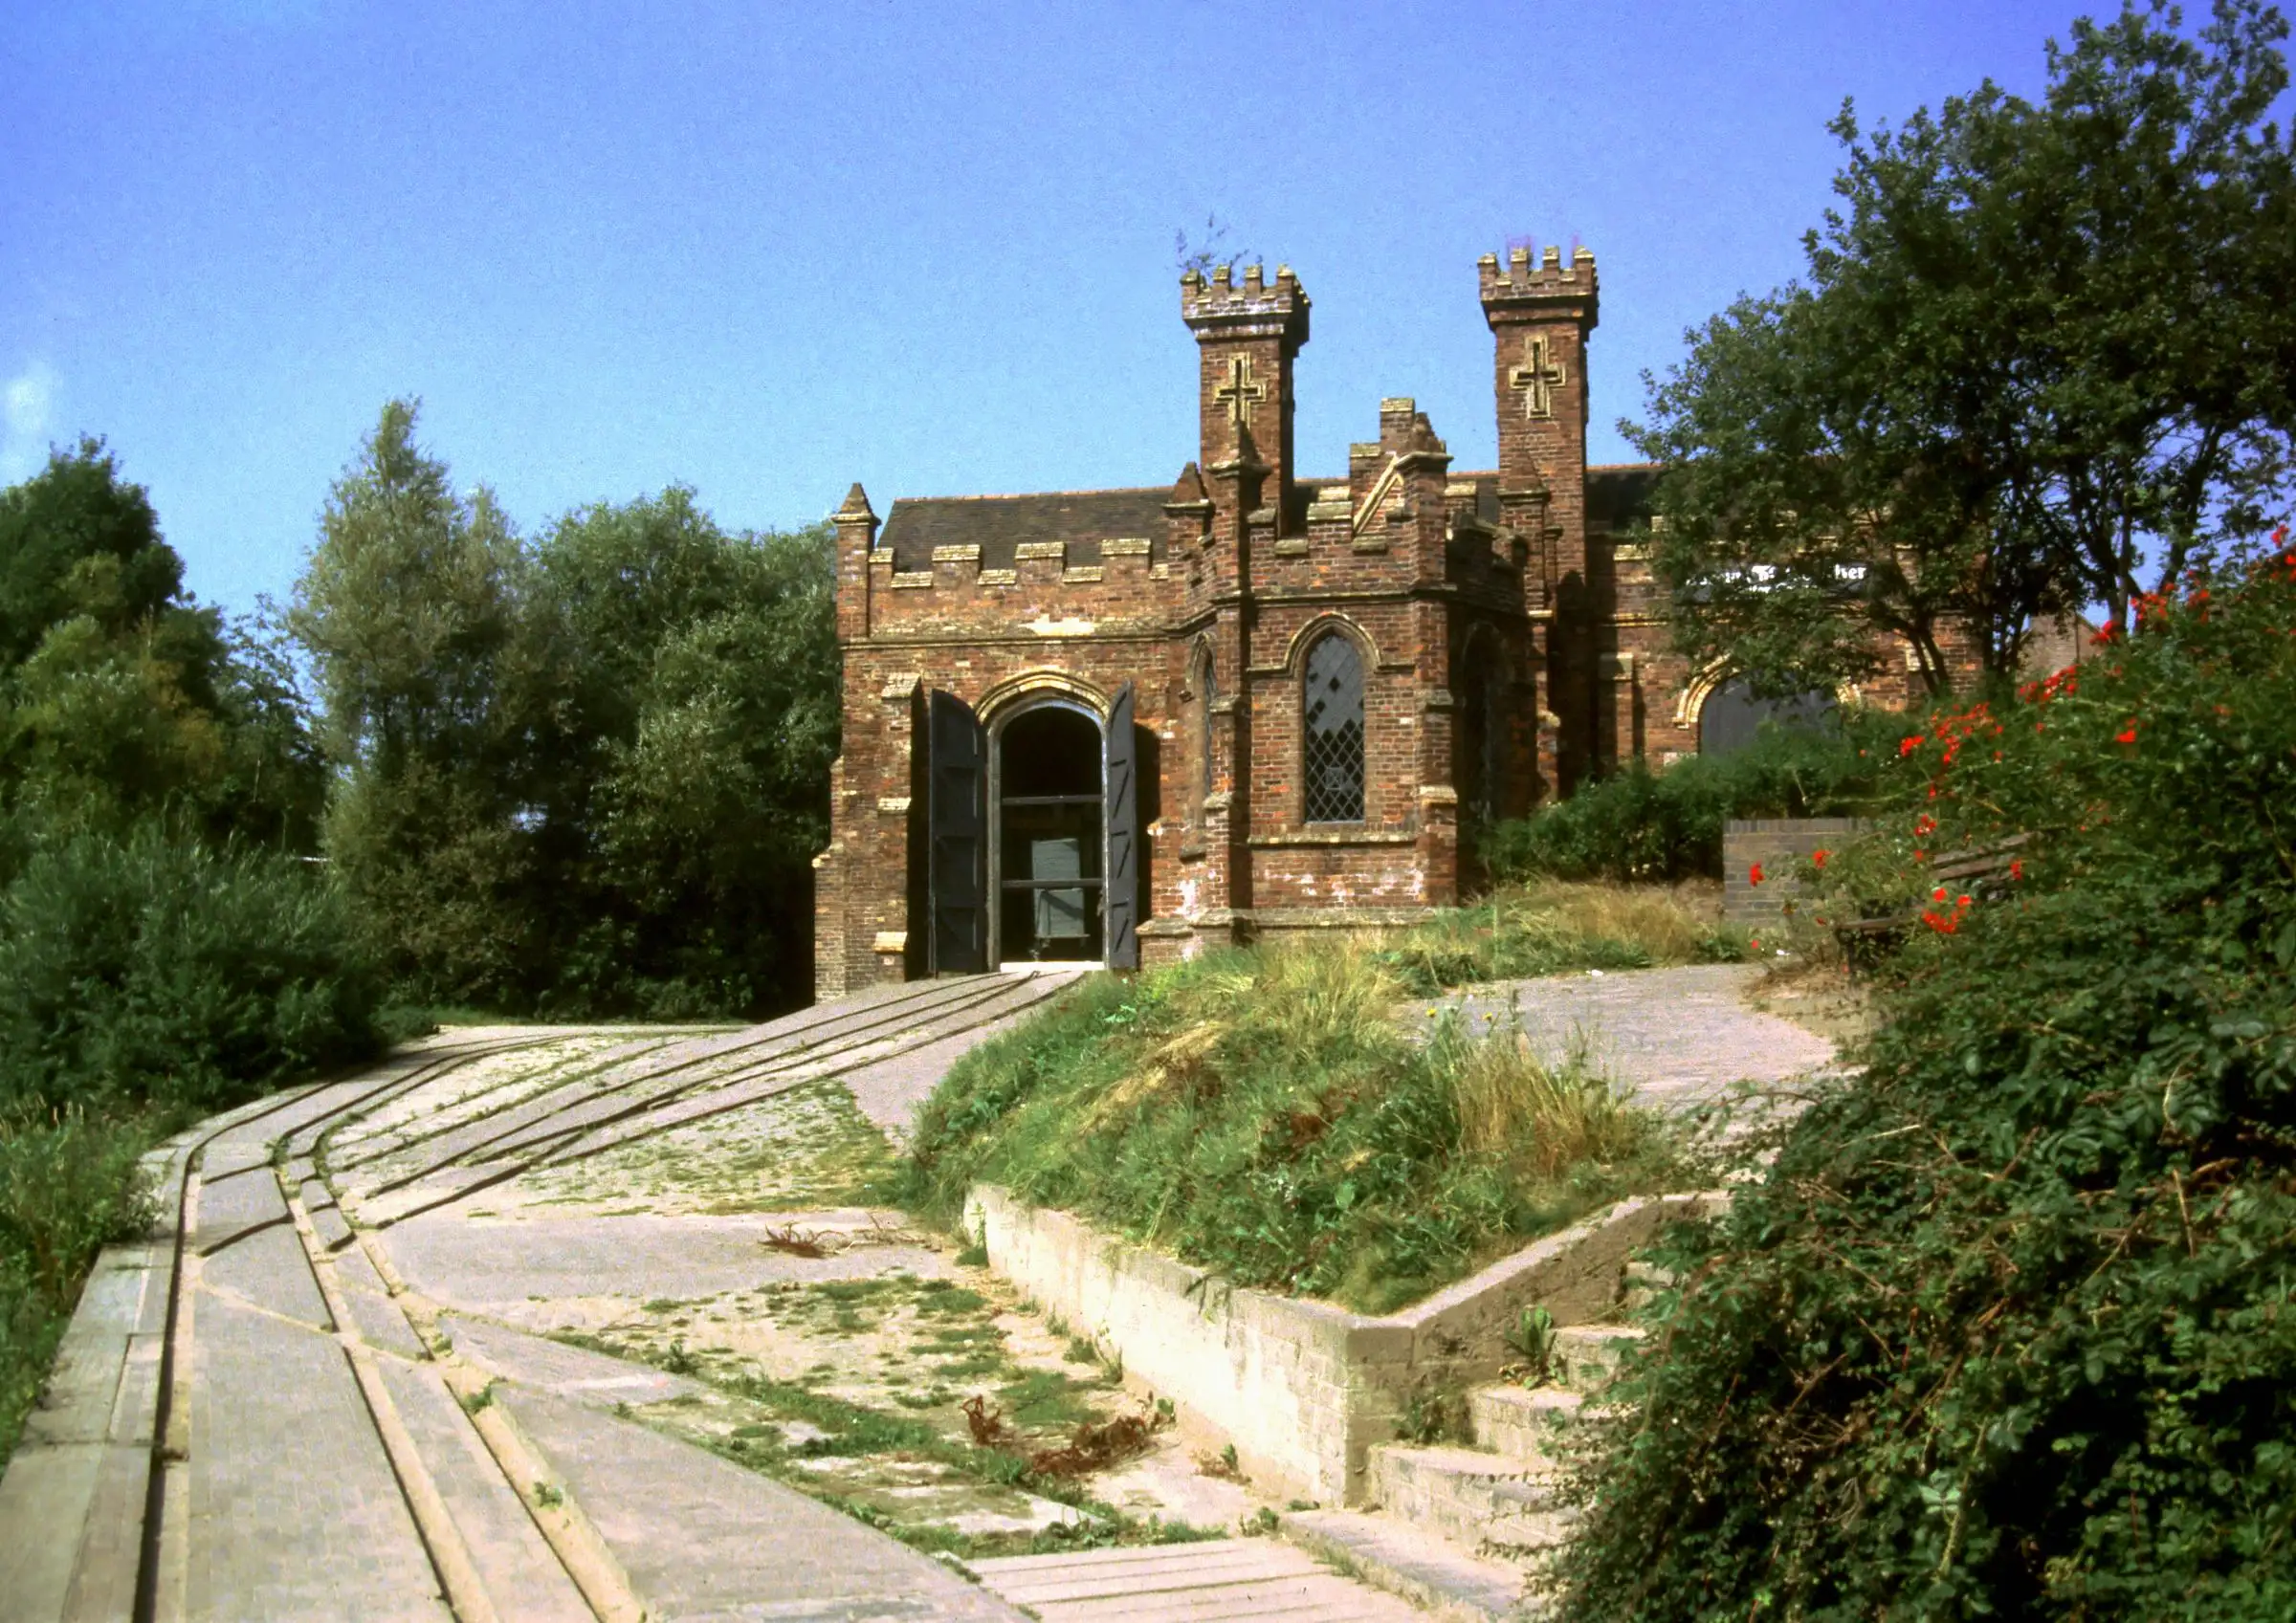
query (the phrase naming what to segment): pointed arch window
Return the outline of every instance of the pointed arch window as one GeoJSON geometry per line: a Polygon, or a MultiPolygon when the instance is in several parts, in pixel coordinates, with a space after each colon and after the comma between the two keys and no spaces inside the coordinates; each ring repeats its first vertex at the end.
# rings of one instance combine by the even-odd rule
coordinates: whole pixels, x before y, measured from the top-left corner
{"type": "Polygon", "coordinates": [[[1303,701],[1303,815],[1306,822],[1361,822],[1364,817],[1364,689],[1361,657],[1353,642],[1341,632],[1331,629],[1311,645],[1306,658],[1303,701]]]}

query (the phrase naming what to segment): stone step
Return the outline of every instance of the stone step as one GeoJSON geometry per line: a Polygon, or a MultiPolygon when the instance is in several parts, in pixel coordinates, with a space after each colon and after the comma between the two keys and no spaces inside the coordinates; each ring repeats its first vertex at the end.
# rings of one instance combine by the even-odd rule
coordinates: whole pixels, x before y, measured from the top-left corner
{"type": "Polygon", "coordinates": [[[1519,1561],[1554,1548],[1567,1537],[1572,1516],[1558,1505],[1553,1468],[1470,1448],[1383,1444],[1371,1448],[1371,1476],[1380,1508],[1392,1518],[1448,1540],[1481,1555],[1519,1561]]]}
{"type": "Polygon", "coordinates": [[[1279,1524],[1280,1535],[1314,1555],[1359,1574],[1364,1581],[1397,1595],[1447,1623],[1516,1623],[1542,1615],[1536,1602],[1527,1591],[1527,1574],[1521,1567],[1472,1554],[1455,1543],[1385,1515],[1355,1511],[1327,1510],[1286,1514],[1279,1524]]]}
{"type": "Polygon", "coordinates": [[[1551,1383],[1587,1395],[1598,1392],[1615,1376],[1626,1353],[1644,1342],[1646,1332],[1636,1327],[1611,1324],[1571,1326],[1555,1331],[1548,1376],[1551,1383]]]}
{"type": "Polygon", "coordinates": [[[1636,1259],[1627,1262],[1622,1274],[1620,1295],[1621,1311],[1627,1315],[1634,1315],[1647,1308],[1661,1296],[1677,1288],[1681,1279],[1676,1272],[1636,1259]]]}
{"type": "Polygon", "coordinates": [[[1551,1386],[1533,1389],[1508,1383],[1479,1388],[1468,1393],[1469,1417],[1475,1445],[1507,1459],[1534,1464],[1549,1464],[1557,1458],[1556,1441],[1577,1420],[1586,1398],[1579,1393],[1551,1386]]]}

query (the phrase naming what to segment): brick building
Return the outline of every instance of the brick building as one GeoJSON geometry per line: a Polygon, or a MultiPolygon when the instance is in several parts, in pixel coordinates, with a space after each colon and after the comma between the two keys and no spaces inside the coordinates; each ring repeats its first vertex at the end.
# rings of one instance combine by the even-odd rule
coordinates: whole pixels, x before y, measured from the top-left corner
{"type": "Polygon", "coordinates": [[[1303,478],[1293,466],[1293,360],[1310,336],[1310,298],[1290,269],[1181,277],[1181,318],[1197,342],[1202,451],[1170,487],[896,501],[881,522],[858,484],[836,515],[844,753],[833,772],[831,844],[816,861],[817,994],[828,998],[871,983],[1049,957],[1128,964],[1291,931],[1408,922],[1458,897],[1474,830],[1635,754],[1668,759],[1748,721],[1744,699],[1671,653],[1647,553],[1624,539],[1655,470],[1586,466],[1588,341],[1600,310],[1593,254],[1482,258],[1480,300],[1491,336],[1499,467],[1461,472],[1411,399],[1381,401],[1376,439],[1352,445],[1344,476],[1303,478]]]}

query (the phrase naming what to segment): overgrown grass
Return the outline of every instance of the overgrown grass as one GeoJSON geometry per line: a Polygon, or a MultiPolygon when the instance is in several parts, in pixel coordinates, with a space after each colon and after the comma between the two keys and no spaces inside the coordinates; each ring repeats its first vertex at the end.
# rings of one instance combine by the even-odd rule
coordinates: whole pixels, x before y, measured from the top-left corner
{"type": "Polygon", "coordinates": [[[51,1114],[0,1116],[0,1461],[11,1455],[77,1302],[82,1281],[101,1245],[139,1233],[151,1217],[151,1194],[139,1174],[138,1158],[166,1128],[148,1111],[108,1116],[75,1108],[51,1114]]]}
{"type": "Polygon", "coordinates": [[[1424,996],[1446,986],[1590,969],[1633,969],[1673,964],[1737,960],[1746,953],[1746,932],[1719,919],[1719,899],[1711,887],[1590,884],[1548,880],[1501,889],[1474,906],[1446,910],[1375,954],[1409,993],[1424,996]]]}
{"type": "Polygon", "coordinates": [[[1064,1208],[1247,1284],[1329,1298],[1363,1311],[1388,1311],[1465,1275],[1495,1256],[1625,1195],[1682,1185],[1690,1174],[1685,1149],[1660,1117],[1623,1106],[1608,1084],[1578,1067],[1550,1070],[1514,1030],[1475,1038],[1449,1017],[1415,1033],[1397,1017],[1408,984],[1375,954],[1339,945],[1216,954],[1131,980],[1097,976],[1076,985],[1037,1017],[960,1061],[923,1110],[909,1170],[908,1198],[934,1219],[955,1226],[974,1182],[998,1182],[1031,1203],[1064,1208]]]}

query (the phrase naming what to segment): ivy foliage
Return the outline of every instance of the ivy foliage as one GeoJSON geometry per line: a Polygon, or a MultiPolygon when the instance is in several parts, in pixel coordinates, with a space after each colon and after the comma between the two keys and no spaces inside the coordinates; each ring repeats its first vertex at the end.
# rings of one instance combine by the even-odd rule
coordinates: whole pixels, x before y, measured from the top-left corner
{"type": "Polygon", "coordinates": [[[2284,1619],[2296,1613],[2296,561],[2284,528],[2268,563],[2136,601],[2139,629],[2009,702],[1935,716],[1899,746],[1920,783],[1882,839],[1932,853],[2029,837],[2000,895],[1935,888],[1893,973],[1862,1079],[1802,1116],[1725,1219],[1673,1241],[1686,1283],[1662,1308],[1657,1349],[1630,1378],[1638,1417],[1618,1424],[1581,1485],[1589,1521],[1561,1575],[1574,1619],[2284,1619]]]}

